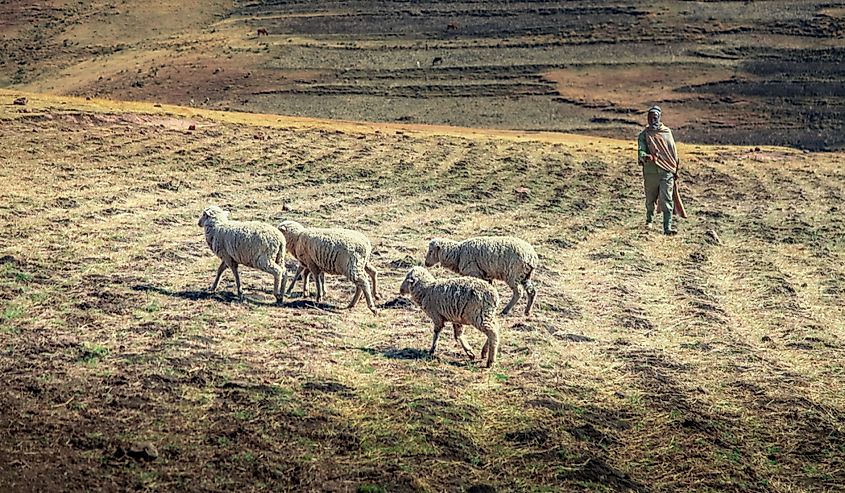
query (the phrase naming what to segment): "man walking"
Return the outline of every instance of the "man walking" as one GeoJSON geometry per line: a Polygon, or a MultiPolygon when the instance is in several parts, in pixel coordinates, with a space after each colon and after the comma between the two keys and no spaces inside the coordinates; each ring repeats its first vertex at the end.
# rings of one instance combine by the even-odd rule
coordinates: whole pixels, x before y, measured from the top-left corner
{"type": "Polygon", "coordinates": [[[673,235],[678,233],[672,227],[673,211],[678,213],[682,217],[686,217],[678,193],[676,180],[679,162],[672,131],[661,122],[662,109],[658,106],[652,106],[648,112],[648,125],[638,136],[638,161],[643,167],[643,171],[646,205],[646,223],[649,228],[653,223],[656,202],[663,215],[663,232],[667,235],[673,235]]]}

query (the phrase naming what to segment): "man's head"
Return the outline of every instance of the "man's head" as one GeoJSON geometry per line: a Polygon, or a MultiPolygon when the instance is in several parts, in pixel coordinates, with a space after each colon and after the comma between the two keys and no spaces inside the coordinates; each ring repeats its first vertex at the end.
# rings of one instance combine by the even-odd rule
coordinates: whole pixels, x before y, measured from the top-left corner
{"type": "Polygon", "coordinates": [[[662,111],[660,107],[655,105],[651,107],[648,111],[648,122],[649,126],[654,127],[659,127],[661,118],[662,111]]]}

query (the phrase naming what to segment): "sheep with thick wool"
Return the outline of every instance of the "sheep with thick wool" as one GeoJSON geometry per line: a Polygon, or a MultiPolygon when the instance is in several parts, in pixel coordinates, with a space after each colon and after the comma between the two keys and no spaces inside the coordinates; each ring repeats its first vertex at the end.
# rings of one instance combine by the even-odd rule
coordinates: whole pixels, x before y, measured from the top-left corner
{"type": "Polygon", "coordinates": [[[295,221],[287,220],[278,225],[278,229],[286,238],[288,251],[301,263],[295,278],[303,274],[303,295],[307,296],[307,284],[309,274],[314,276],[317,287],[316,299],[319,303],[325,293],[324,273],[344,276],[356,285],[356,291],[347,309],[355,306],[363,293],[368,307],[375,314],[379,314],[373,299],[378,299],[377,272],[370,262],[372,251],[371,241],[362,233],[342,228],[308,228],[295,221]]]}
{"type": "Polygon", "coordinates": [[[474,360],[475,356],[463,335],[463,325],[467,324],[476,327],[488,337],[481,351],[481,360],[486,359],[486,367],[491,367],[495,361],[499,345],[499,325],[496,317],[499,303],[498,293],[488,282],[470,277],[464,277],[445,280],[437,280],[424,267],[414,267],[407,274],[400,288],[400,295],[409,295],[412,299],[432,320],[434,332],[430,355],[434,354],[440,333],[447,321],[452,323],[455,339],[470,358],[474,360]]]}
{"type": "Polygon", "coordinates": [[[274,279],[273,293],[278,303],[283,303],[287,277],[286,270],[282,267],[286,248],[285,236],[276,228],[271,225],[256,221],[230,221],[227,212],[217,206],[210,206],[204,210],[197,224],[204,228],[207,244],[217,257],[222,260],[210,289],[214,291],[217,289],[221,276],[227,267],[231,270],[235,278],[238,298],[243,299],[238,266],[243,265],[261,270],[273,275],[274,279]]]}
{"type": "Polygon", "coordinates": [[[530,277],[539,265],[539,258],[533,247],[525,241],[511,236],[491,236],[489,237],[477,237],[458,242],[452,240],[437,238],[430,241],[425,261],[425,267],[431,267],[439,263],[448,269],[461,275],[480,278],[491,283],[495,279],[504,281],[511,289],[513,293],[512,298],[501,313],[506,316],[521,297],[520,286],[523,286],[528,295],[527,305],[525,309],[525,315],[529,315],[535,301],[536,289],[530,277]]]}

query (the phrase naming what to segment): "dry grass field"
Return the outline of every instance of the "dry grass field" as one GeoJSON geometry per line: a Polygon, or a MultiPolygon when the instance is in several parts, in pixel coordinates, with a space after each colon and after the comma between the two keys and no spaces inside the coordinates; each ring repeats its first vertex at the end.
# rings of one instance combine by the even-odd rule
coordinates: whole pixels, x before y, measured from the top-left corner
{"type": "MultiPolygon", "coordinates": [[[[565,135],[323,121],[32,95],[26,108],[10,104],[17,93],[0,91],[0,405],[0,491],[461,491],[474,492],[513,491],[841,491],[845,480],[845,232],[843,155],[776,148],[681,145],[683,190],[690,216],[671,239],[643,227],[642,184],[632,141],[565,135]],[[467,361],[454,341],[444,336],[434,360],[425,355],[431,336],[430,322],[397,291],[408,267],[420,263],[431,236],[466,237],[479,234],[516,234],[534,243],[541,257],[536,314],[504,318],[501,357],[491,371],[467,361]],[[196,219],[209,203],[229,208],[233,218],[354,227],[371,235],[384,296],[378,318],[361,305],[344,311],[353,287],[328,275],[328,298],[322,306],[293,295],[283,307],[272,304],[270,275],[242,268],[246,302],[236,301],[230,272],[215,295],[207,291],[218,263],[206,245],[196,219]]],[[[480,348],[480,333],[470,330],[469,340],[480,348]]]]}

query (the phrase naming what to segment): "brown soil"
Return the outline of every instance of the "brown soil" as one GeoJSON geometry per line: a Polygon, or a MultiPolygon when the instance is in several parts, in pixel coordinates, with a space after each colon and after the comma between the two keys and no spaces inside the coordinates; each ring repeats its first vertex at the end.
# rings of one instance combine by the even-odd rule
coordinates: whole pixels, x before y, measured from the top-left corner
{"type": "Polygon", "coordinates": [[[696,143],[759,145],[773,144],[820,150],[842,148],[843,142],[843,7],[827,2],[611,2],[454,2],[450,1],[230,2],[139,2],[124,0],[105,5],[99,2],[52,2],[43,7],[12,1],[0,5],[0,85],[39,92],[127,99],[298,116],[528,130],[551,130],[633,139],[644,122],[644,111],[654,103],[663,104],[666,122],[681,140],[696,143]]]}

